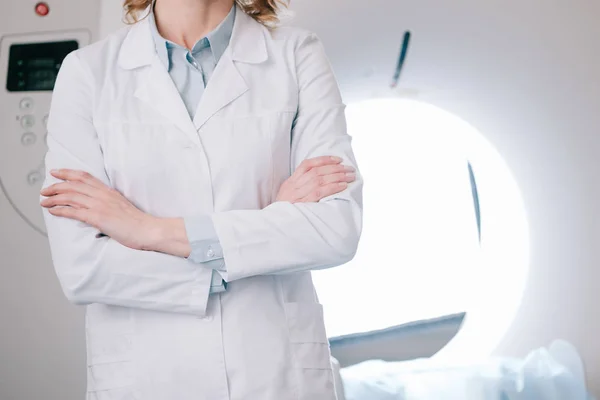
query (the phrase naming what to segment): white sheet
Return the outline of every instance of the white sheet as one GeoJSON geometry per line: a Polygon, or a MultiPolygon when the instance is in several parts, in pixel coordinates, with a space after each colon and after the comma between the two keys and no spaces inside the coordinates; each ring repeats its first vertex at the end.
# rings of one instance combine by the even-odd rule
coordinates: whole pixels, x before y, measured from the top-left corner
{"type": "Polygon", "coordinates": [[[426,359],[407,362],[399,362],[369,361],[341,370],[341,374],[346,400],[548,400],[586,400],[591,399],[585,387],[584,368],[580,357],[575,348],[567,342],[557,340],[548,349],[542,348],[532,351],[525,359],[495,358],[477,364],[465,365],[450,364],[426,359]]]}

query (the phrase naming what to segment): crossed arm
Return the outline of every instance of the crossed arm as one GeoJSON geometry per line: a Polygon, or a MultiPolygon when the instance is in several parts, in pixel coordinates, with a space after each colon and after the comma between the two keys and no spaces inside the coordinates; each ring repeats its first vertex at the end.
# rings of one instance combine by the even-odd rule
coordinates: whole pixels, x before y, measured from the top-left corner
{"type": "MultiPolygon", "coordinates": [[[[190,250],[181,219],[159,219],[143,213],[110,187],[99,142],[92,121],[93,76],[74,52],[65,59],[55,86],[48,128],[47,176],[42,201],[54,265],[65,295],[76,304],[98,303],[204,316],[213,271],[202,268],[185,258],[190,250]]],[[[227,282],[258,275],[279,274],[330,267],[342,264],[354,257],[362,227],[362,181],[358,172],[355,181],[332,192],[326,191],[315,197],[292,190],[311,186],[298,184],[304,179],[316,179],[327,186],[354,179],[339,175],[330,182],[322,177],[348,173],[338,162],[320,166],[331,170],[319,173],[307,160],[325,156],[336,156],[348,166],[357,168],[346,129],[344,109],[336,82],[320,42],[310,34],[296,49],[298,82],[300,86],[299,109],[292,133],[291,162],[294,177],[286,182],[277,201],[261,210],[236,210],[213,213],[211,217],[222,248],[227,270],[222,275],[227,282]]]]}
{"type": "MultiPolygon", "coordinates": [[[[155,251],[187,259],[192,249],[187,235],[183,218],[162,218],[153,216],[138,209],[124,196],[89,173],[82,170],[60,169],[50,171],[51,176],[61,181],[41,189],[41,195],[45,197],[40,203],[53,216],[73,219],[94,227],[101,233],[134,250],[155,251]]],[[[334,156],[321,156],[303,161],[295,172],[280,188],[276,201],[283,201],[292,203],[315,202],[345,190],[349,184],[355,180],[355,167],[341,165],[342,159],[334,156]]]]}

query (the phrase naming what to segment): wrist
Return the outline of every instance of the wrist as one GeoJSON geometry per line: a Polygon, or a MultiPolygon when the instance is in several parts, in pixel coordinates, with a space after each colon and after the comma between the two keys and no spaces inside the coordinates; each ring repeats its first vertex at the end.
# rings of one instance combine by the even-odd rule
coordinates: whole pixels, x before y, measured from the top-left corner
{"type": "Polygon", "coordinates": [[[148,232],[147,250],[165,253],[184,258],[188,256],[191,250],[185,229],[185,225],[182,218],[162,218],[152,217],[153,219],[148,232]]]}
{"type": "Polygon", "coordinates": [[[142,227],[143,233],[142,237],[144,238],[141,244],[141,250],[150,251],[158,251],[159,244],[162,242],[162,238],[164,237],[165,223],[164,219],[148,215],[146,222],[142,227]]]}

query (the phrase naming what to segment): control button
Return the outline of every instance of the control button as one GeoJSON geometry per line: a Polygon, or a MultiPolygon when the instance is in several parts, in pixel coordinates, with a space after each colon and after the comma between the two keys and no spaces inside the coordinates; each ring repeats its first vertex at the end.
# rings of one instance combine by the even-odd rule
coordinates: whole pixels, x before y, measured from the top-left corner
{"type": "Polygon", "coordinates": [[[35,117],[32,115],[28,114],[21,117],[21,126],[26,129],[32,128],[35,124],[35,117]]]}
{"type": "Polygon", "coordinates": [[[50,11],[49,5],[45,2],[40,2],[36,4],[35,9],[36,14],[41,17],[44,17],[48,15],[50,11]]]}
{"type": "Polygon", "coordinates": [[[27,177],[28,182],[30,185],[34,185],[40,181],[42,180],[42,176],[40,172],[36,171],[33,171],[29,173],[27,177]]]}
{"type": "Polygon", "coordinates": [[[50,116],[46,115],[45,115],[42,120],[44,127],[47,127],[48,117],[50,116]]]}
{"type": "Polygon", "coordinates": [[[32,98],[28,97],[24,98],[20,101],[20,109],[26,111],[32,110],[34,105],[34,101],[32,98]]]}
{"type": "Polygon", "coordinates": [[[36,136],[34,133],[30,132],[27,132],[23,134],[21,138],[21,143],[25,146],[29,146],[35,143],[36,141],[36,136]]]}

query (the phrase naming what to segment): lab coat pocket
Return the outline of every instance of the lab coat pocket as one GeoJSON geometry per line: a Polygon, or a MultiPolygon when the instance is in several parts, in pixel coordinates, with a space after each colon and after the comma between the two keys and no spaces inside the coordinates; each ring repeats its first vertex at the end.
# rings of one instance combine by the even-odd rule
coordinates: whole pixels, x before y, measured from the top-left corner
{"type": "Polygon", "coordinates": [[[234,118],[212,118],[202,129],[200,133],[202,142],[208,158],[216,204],[222,209],[261,209],[271,204],[281,182],[289,176],[290,136],[294,113],[274,111],[258,113],[251,115],[241,115],[234,118]]]}
{"type": "Polygon", "coordinates": [[[86,400],[137,400],[140,398],[135,396],[133,391],[128,386],[123,388],[115,389],[98,391],[92,392],[88,392],[86,396],[86,400]]]}
{"type": "Polygon", "coordinates": [[[115,121],[96,124],[103,137],[103,152],[106,171],[112,186],[146,212],[161,217],[173,217],[181,215],[186,200],[182,200],[183,194],[189,192],[189,186],[195,182],[193,178],[198,174],[190,172],[196,168],[191,153],[194,145],[175,127],[168,124],[115,121]]]}
{"type": "Polygon", "coordinates": [[[134,377],[133,358],[133,333],[130,319],[129,310],[116,307],[96,307],[90,305],[86,317],[87,367],[87,383],[88,399],[105,399],[136,398],[133,394],[134,377]],[[116,393],[128,393],[130,394],[119,397],[116,393]],[[114,391],[115,395],[108,395],[114,391]]]}
{"type": "Polygon", "coordinates": [[[130,334],[117,334],[107,331],[98,331],[91,335],[88,332],[88,356],[87,379],[87,390],[89,394],[93,393],[102,392],[105,394],[95,394],[93,398],[101,399],[105,398],[113,400],[119,398],[114,396],[102,397],[113,391],[122,392],[130,391],[129,397],[126,396],[122,398],[134,398],[133,393],[134,375],[132,355],[132,342],[130,334]]]}
{"type": "MultiPolygon", "coordinates": [[[[119,391],[126,392],[128,389],[133,395],[133,369],[131,360],[119,361],[103,363],[89,364],[87,372],[88,393],[112,391],[119,391]]],[[[112,400],[114,397],[108,397],[112,400]]]]}
{"type": "Polygon", "coordinates": [[[287,321],[288,325],[290,342],[294,363],[297,368],[312,369],[331,369],[330,353],[329,346],[324,324],[322,304],[316,303],[310,303],[285,303],[287,321]]]}

